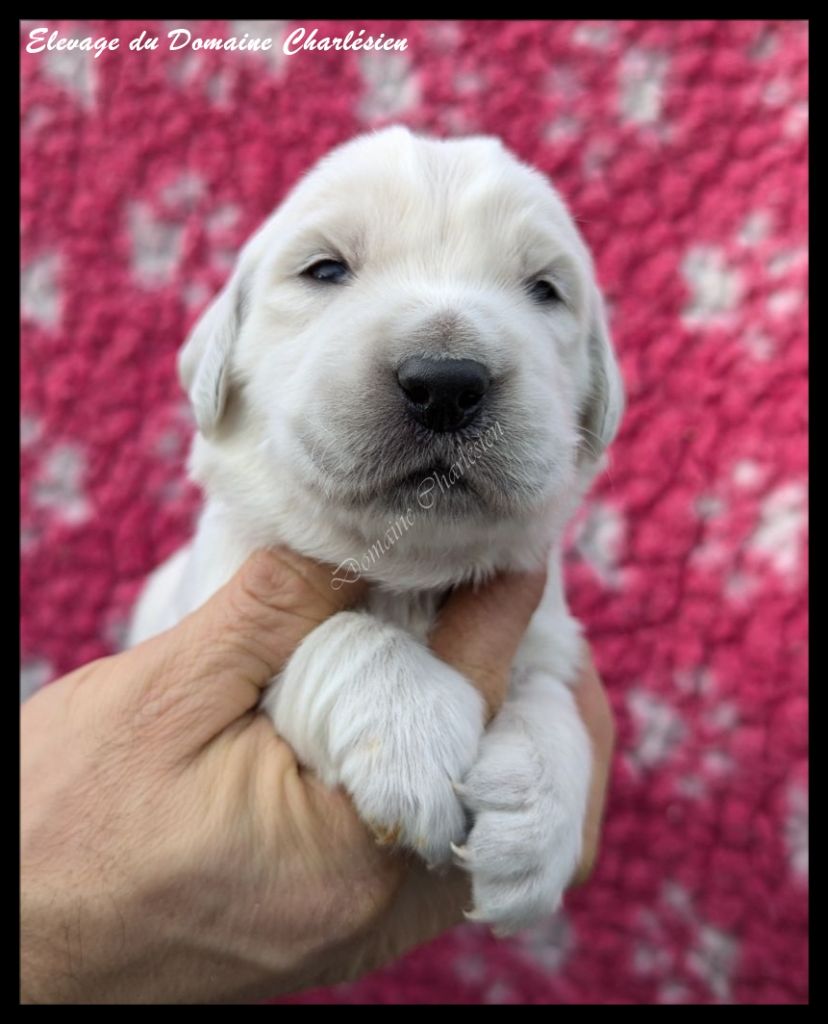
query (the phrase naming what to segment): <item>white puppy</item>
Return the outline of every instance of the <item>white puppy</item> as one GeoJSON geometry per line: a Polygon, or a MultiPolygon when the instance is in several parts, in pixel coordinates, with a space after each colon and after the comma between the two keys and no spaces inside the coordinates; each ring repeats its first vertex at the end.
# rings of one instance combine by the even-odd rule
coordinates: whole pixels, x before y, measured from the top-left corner
{"type": "Polygon", "coordinates": [[[555,910],[579,860],[591,762],[590,743],[571,694],[580,655],[580,628],[568,613],[561,580],[560,538],[617,428],[623,405],[622,388],[588,251],[559,196],[538,172],[517,161],[496,139],[430,140],[397,126],[350,142],[321,160],[247,243],[229,282],[200,319],[180,354],[179,369],[198,423],[189,468],[208,496],[195,539],[153,574],[135,612],[131,644],[173,625],[226,582],[255,548],[280,543],[336,567],[330,585],[346,586],[360,574],[374,583],[364,609],[334,615],[303,642],[263,700],[277,730],[325,781],[346,787],[364,819],[436,864],[454,855],[472,874],[476,917],[505,933],[555,910]],[[424,640],[446,589],[501,569],[537,567],[552,543],[548,590],[519,651],[507,702],[484,733],[482,698],[469,682],[430,653],[424,640]]]}

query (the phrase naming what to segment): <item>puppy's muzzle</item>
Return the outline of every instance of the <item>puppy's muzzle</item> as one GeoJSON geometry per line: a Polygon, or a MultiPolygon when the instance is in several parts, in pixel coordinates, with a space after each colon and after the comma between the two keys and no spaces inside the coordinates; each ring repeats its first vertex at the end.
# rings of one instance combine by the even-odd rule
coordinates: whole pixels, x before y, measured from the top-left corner
{"type": "Polygon", "coordinates": [[[397,369],[397,380],[404,397],[410,417],[435,433],[454,432],[470,424],[479,412],[491,383],[489,372],[483,364],[467,359],[432,359],[420,357],[409,357],[397,369]]]}

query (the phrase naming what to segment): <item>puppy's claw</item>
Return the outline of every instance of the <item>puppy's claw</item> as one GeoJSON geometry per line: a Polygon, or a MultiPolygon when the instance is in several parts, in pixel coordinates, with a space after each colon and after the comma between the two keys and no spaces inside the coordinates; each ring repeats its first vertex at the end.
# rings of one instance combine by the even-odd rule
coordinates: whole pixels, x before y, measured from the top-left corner
{"type": "Polygon", "coordinates": [[[461,783],[452,779],[451,785],[457,795],[461,797],[467,795],[468,791],[466,787],[461,783]]]}
{"type": "Polygon", "coordinates": [[[455,859],[461,863],[461,865],[466,865],[470,859],[470,855],[468,851],[467,847],[458,845],[450,841],[450,847],[454,855],[455,859]]]}

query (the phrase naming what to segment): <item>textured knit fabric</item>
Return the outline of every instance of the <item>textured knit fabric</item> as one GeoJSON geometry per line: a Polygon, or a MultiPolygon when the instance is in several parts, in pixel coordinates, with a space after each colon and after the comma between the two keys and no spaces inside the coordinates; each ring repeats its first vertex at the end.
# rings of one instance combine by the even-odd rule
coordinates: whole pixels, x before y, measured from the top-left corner
{"type": "Polygon", "coordinates": [[[396,121],[439,135],[497,134],[520,156],[548,173],[567,199],[596,257],[628,392],[628,408],[609,466],[573,527],[567,576],[573,609],[585,623],[618,720],[619,738],[600,864],[589,886],[569,895],[559,916],[516,938],[497,942],[482,927],[463,927],[360,982],[297,997],[295,1001],[501,1003],[798,1003],[807,1000],[807,717],[806,416],[807,25],[795,22],[461,22],[305,23],[322,38],[360,29],[409,41],[406,51],[282,52],[281,39],[298,24],[277,22],[22,22],[22,124],[22,552],[21,695],[118,646],[137,590],[148,572],[191,535],[199,498],[183,467],[193,424],[175,375],[174,356],[195,317],[225,280],[239,245],[319,155],[360,131],[396,121]],[[166,33],[182,24],[196,36],[271,36],[269,54],[167,48],[166,33]],[[119,37],[118,52],[24,51],[30,30],[43,25],[68,37],[119,37]],[[142,32],[162,38],[158,51],[129,51],[126,44],[142,32]]]}

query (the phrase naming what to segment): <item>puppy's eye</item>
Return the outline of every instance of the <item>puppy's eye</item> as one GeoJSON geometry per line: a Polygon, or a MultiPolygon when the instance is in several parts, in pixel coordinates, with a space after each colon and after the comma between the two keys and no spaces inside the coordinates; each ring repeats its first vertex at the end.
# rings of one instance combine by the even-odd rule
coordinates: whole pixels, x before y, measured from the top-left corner
{"type": "Polygon", "coordinates": [[[536,302],[542,304],[548,304],[561,302],[562,298],[559,292],[555,286],[542,278],[528,284],[528,291],[531,298],[536,302]]]}
{"type": "Polygon", "coordinates": [[[303,276],[310,277],[319,282],[333,284],[338,284],[345,280],[348,276],[350,272],[348,267],[343,262],[331,259],[325,259],[314,264],[303,272],[303,276]]]}

